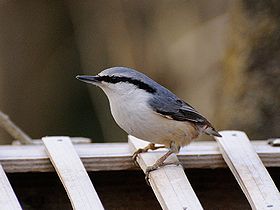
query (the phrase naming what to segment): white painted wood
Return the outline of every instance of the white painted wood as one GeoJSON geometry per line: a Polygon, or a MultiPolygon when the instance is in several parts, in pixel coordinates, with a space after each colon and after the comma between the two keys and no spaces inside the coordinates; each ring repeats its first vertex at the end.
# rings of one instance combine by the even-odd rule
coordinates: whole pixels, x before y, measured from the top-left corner
{"type": "MultiPolygon", "coordinates": [[[[91,139],[83,137],[72,137],[70,138],[72,143],[75,144],[89,144],[93,141],[91,139]]],[[[38,145],[42,145],[43,144],[42,139],[32,139],[32,145],[34,144],[38,145]]],[[[15,140],[10,144],[15,145],[22,145],[22,143],[20,141],[16,140],[15,140]]]]}
{"type": "MultiPolygon", "coordinates": [[[[94,143],[90,144],[83,144],[73,145],[78,155],[81,159],[87,171],[128,170],[137,169],[134,164],[131,158],[131,151],[127,143],[94,143]]],[[[20,146],[16,145],[0,145],[0,163],[6,172],[10,173],[25,172],[46,172],[55,171],[49,159],[44,146],[40,145],[24,145],[20,146]]],[[[195,141],[186,147],[182,148],[177,156],[184,168],[222,168],[227,167],[219,149],[216,141],[195,141]]],[[[266,167],[280,167],[280,147],[274,147],[268,144],[267,141],[250,141],[266,167]]]]}
{"type": "Polygon", "coordinates": [[[42,139],[48,153],[51,161],[65,188],[72,205],[73,209],[78,210],[99,210],[104,209],[101,202],[83,165],[73,146],[69,137],[45,137],[42,139]]]}
{"type": "Polygon", "coordinates": [[[0,166],[0,209],[5,210],[20,210],[22,209],[14,192],[4,171],[1,165],[0,166]]]}
{"type": "Polygon", "coordinates": [[[280,194],[273,181],[254,149],[247,136],[244,132],[236,131],[224,131],[219,133],[223,136],[220,138],[216,138],[217,141],[223,156],[227,164],[231,170],[248,200],[252,208],[258,210],[280,210],[280,194]]]}
{"type": "MultiPolygon", "coordinates": [[[[182,167],[183,166],[169,165],[160,168],[154,171],[150,172],[150,183],[153,190],[162,208],[167,210],[196,210],[203,209],[187,178],[182,167]]],[[[157,159],[161,157],[165,153],[163,152],[153,151],[155,152],[151,152],[143,153],[139,154],[138,162],[142,170],[146,171],[147,166],[153,165],[157,159]]],[[[132,152],[138,149],[144,147],[149,143],[138,139],[132,136],[129,136],[129,143],[132,152]]],[[[175,154],[173,154],[165,161],[174,163],[179,162],[175,154]]]]}

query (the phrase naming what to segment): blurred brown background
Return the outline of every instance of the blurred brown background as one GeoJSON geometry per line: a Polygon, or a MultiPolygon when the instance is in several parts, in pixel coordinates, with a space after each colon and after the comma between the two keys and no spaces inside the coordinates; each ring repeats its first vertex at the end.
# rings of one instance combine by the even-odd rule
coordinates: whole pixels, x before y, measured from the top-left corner
{"type": "MultiPolygon", "coordinates": [[[[153,1],[87,0],[82,1],[32,0],[23,1],[3,0],[0,4],[0,109],[33,138],[51,135],[83,136],[92,138],[94,142],[126,141],[126,134],[117,127],[110,114],[107,99],[101,90],[86,85],[74,79],[77,74],[95,74],[106,68],[114,66],[126,66],[134,68],[148,75],[174,92],[183,99],[189,102],[208,118],[218,130],[227,129],[238,129],[246,131],[250,138],[260,139],[280,136],[280,26],[280,2],[263,0],[214,0],[210,1],[196,0],[153,1]]],[[[4,131],[0,129],[0,143],[10,143],[11,139],[4,131]]]]}

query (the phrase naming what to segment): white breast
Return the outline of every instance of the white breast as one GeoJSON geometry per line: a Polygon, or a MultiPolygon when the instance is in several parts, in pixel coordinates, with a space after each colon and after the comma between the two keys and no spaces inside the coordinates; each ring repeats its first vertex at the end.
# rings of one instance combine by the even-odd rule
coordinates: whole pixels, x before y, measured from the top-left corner
{"type": "Polygon", "coordinates": [[[148,101],[152,95],[141,89],[136,89],[132,84],[130,88],[125,94],[120,94],[111,89],[103,89],[109,99],[111,111],[114,118],[118,125],[129,134],[139,138],[145,140],[155,143],[164,144],[169,147],[170,141],[176,141],[179,146],[183,146],[189,143],[193,137],[197,135],[196,129],[187,122],[181,122],[168,119],[160,115],[153,111],[151,107],[149,107],[148,101]]]}

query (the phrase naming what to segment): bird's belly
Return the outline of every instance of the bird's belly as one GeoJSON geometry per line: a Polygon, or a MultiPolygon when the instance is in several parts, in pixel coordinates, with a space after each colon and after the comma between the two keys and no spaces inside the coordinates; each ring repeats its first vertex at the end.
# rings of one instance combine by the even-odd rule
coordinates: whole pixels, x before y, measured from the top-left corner
{"type": "Polygon", "coordinates": [[[123,109],[112,109],[112,113],[115,120],[119,126],[129,134],[141,139],[155,143],[162,144],[169,146],[171,141],[175,141],[178,146],[183,146],[188,144],[192,139],[198,135],[197,131],[190,123],[177,121],[165,118],[162,116],[156,113],[148,107],[144,106],[131,107],[127,108],[126,106],[127,110],[123,109]]]}

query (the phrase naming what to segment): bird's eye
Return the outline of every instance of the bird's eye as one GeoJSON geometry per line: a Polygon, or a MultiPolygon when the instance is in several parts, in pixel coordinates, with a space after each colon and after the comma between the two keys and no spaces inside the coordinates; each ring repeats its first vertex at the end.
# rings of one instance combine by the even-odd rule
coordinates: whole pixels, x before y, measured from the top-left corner
{"type": "Polygon", "coordinates": [[[102,80],[103,82],[112,83],[114,84],[120,82],[120,78],[116,76],[102,76],[102,80]]]}

